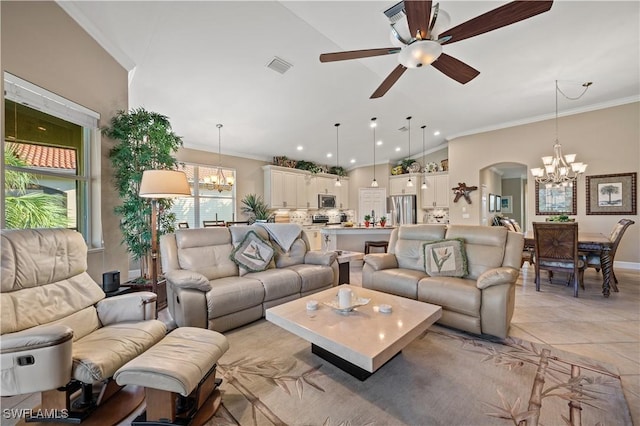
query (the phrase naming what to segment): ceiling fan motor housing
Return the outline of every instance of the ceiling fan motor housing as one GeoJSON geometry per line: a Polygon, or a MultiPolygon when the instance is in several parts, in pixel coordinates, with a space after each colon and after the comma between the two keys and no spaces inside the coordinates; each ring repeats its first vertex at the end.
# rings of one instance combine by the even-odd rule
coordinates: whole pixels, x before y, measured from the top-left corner
{"type": "Polygon", "coordinates": [[[437,42],[429,40],[417,40],[412,43],[402,48],[398,58],[400,63],[407,68],[416,68],[433,63],[441,55],[443,50],[441,45],[437,42]]]}

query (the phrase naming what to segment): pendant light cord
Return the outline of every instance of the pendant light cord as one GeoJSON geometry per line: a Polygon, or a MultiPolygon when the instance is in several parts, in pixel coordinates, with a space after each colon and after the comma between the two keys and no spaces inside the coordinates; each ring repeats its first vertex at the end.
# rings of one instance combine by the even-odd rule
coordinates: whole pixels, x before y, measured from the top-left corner
{"type": "Polygon", "coordinates": [[[340,167],[339,166],[339,129],[340,123],[336,123],[335,125],[336,129],[336,168],[340,167]]]}
{"type": "Polygon", "coordinates": [[[222,164],[221,161],[221,128],[224,126],[221,124],[217,124],[216,126],[218,129],[219,143],[219,147],[218,164],[220,168],[222,164]]]}

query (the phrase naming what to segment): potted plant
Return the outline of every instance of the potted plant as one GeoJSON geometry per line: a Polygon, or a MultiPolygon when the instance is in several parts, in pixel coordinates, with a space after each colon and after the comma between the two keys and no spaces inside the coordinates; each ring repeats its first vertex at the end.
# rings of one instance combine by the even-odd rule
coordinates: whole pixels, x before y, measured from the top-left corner
{"type": "MultiPolygon", "coordinates": [[[[175,152],[183,145],[182,139],[173,132],[166,116],[140,108],[129,111],[120,111],[110,120],[110,126],[102,129],[103,134],[117,141],[116,145],[110,150],[109,155],[114,171],[114,184],[123,203],[113,208],[114,212],[121,217],[120,226],[127,249],[134,259],[140,261],[141,281],[149,278],[151,242],[151,201],[146,198],[141,198],[138,194],[143,172],[152,169],[175,169],[178,163],[174,156],[175,152]]],[[[171,199],[158,199],[158,236],[174,231],[175,215],[169,211],[173,203],[171,199]]]]}
{"type": "Polygon", "coordinates": [[[258,222],[266,222],[270,220],[272,216],[272,214],[269,209],[262,196],[259,196],[255,194],[248,194],[240,201],[243,205],[241,208],[242,212],[249,215],[249,223],[258,222]]]}
{"type": "Polygon", "coordinates": [[[380,216],[379,223],[381,227],[385,227],[387,218],[384,216],[382,216],[381,218],[380,216]]]}
{"type": "Polygon", "coordinates": [[[365,227],[369,227],[370,223],[371,217],[370,215],[365,215],[364,217],[364,221],[365,227]]]}

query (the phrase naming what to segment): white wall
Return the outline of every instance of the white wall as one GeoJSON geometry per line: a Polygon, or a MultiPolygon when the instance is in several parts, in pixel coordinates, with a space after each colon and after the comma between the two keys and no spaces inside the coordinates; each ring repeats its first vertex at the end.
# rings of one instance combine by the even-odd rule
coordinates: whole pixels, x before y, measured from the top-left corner
{"type": "MultiPolygon", "coordinates": [[[[559,139],[565,153],[576,153],[578,160],[588,164],[586,175],[598,175],[631,172],[640,173],[640,103],[636,102],[619,106],[559,118],[559,139]]],[[[480,185],[480,170],[496,163],[515,162],[526,164],[529,169],[541,166],[541,156],[551,155],[555,133],[554,119],[458,138],[449,142],[449,165],[451,182],[464,182],[468,185],[480,185]]],[[[577,184],[577,220],[580,224],[580,229],[586,232],[600,232],[608,234],[618,220],[624,217],[634,220],[636,224],[628,228],[616,255],[615,262],[627,262],[640,263],[640,220],[638,215],[586,215],[586,195],[584,176],[577,184]]],[[[480,191],[473,191],[471,197],[474,208],[467,208],[470,218],[462,219],[461,203],[452,203],[450,210],[450,219],[452,223],[480,224],[480,191]]],[[[534,199],[535,185],[527,185],[527,209],[528,230],[532,221],[544,221],[546,216],[536,216],[534,199]]]]}

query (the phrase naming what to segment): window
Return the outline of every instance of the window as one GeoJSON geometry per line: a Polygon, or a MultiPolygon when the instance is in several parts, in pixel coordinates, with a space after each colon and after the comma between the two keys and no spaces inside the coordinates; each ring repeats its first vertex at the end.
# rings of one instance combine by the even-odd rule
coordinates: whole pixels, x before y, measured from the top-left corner
{"type": "Polygon", "coordinates": [[[77,230],[82,233],[90,248],[101,247],[99,208],[92,209],[91,196],[99,182],[91,172],[99,171],[99,159],[94,159],[98,166],[93,168],[90,159],[100,150],[91,148],[99,142],[99,133],[96,114],[72,103],[5,72],[5,109],[4,160],[3,169],[4,184],[3,199],[4,211],[2,227],[9,229],[63,227],[77,230]]]}
{"type": "MultiPolygon", "coordinates": [[[[235,221],[235,185],[227,189],[220,190],[216,189],[218,167],[200,165],[186,164],[181,168],[186,174],[192,189],[192,197],[187,197],[174,199],[172,211],[176,216],[176,224],[182,222],[187,222],[190,228],[202,227],[203,220],[214,220],[235,221]]],[[[235,182],[235,169],[221,168],[228,182],[235,182]]]]}

